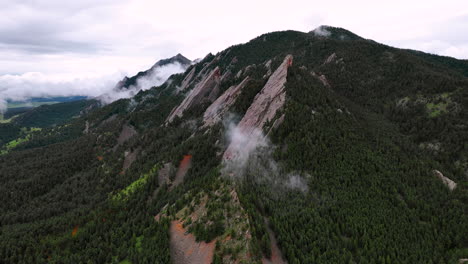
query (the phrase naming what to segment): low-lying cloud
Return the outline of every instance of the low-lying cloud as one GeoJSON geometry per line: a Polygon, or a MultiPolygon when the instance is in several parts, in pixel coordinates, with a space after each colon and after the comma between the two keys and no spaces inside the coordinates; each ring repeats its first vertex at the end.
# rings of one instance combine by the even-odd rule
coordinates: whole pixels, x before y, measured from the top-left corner
{"type": "Polygon", "coordinates": [[[252,153],[259,152],[263,149],[267,149],[270,145],[267,139],[260,130],[254,129],[252,133],[248,134],[243,132],[232,120],[229,116],[224,123],[226,130],[226,137],[228,142],[230,142],[230,148],[226,151],[224,159],[224,171],[232,177],[240,178],[245,175],[248,168],[248,163],[252,153]]]}
{"type": "Polygon", "coordinates": [[[56,76],[48,75],[38,72],[30,72],[18,75],[13,75],[9,74],[0,76],[0,112],[4,112],[7,106],[6,100],[19,101],[26,101],[31,98],[36,97],[49,97],[72,96],[81,96],[96,97],[115,85],[116,81],[123,77],[123,74],[116,74],[104,76],[84,78],[70,78],[66,76],[56,76]]]}
{"type": "Polygon", "coordinates": [[[105,104],[107,104],[119,99],[128,98],[132,97],[142,90],[147,90],[155,86],[158,86],[164,83],[171,75],[184,72],[188,68],[175,61],[175,63],[165,65],[160,67],[156,67],[152,68],[148,74],[137,79],[136,85],[132,85],[128,87],[116,88],[114,83],[114,88],[107,92],[99,96],[98,99],[105,104]]]}
{"type": "Polygon", "coordinates": [[[331,32],[327,30],[327,26],[320,26],[318,27],[313,30],[312,29],[312,34],[313,32],[315,36],[325,37],[329,37],[331,34],[331,32]]]}
{"type": "Polygon", "coordinates": [[[138,79],[136,86],[127,87],[120,89],[115,89],[116,83],[124,77],[124,73],[118,73],[102,76],[83,78],[71,78],[67,76],[56,76],[48,75],[38,72],[30,72],[18,75],[13,75],[9,74],[0,76],[0,112],[4,112],[7,107],[7,100],[18,101],[26,101],[31,98],[36,97],[84,96],[91,98],[96,97],[106,104],[122,98],[129,98],[133,96],[141,90],[146,90],[154,86],[161,85],[173,74],[185,71],[184,67],[178,63],[174,63],[154,68],[149,74],[138,79]]]}
{"type": "Polygon", "coordinates": [[[246,133],[236,126],[231,117],[227,117],[224,123],[226,130],[226,135],[227,141],[231,144],[224,156],[223,163],[222,174],[236,181],[242,181],[246,180],[270,186],[276,190],[295,190],[303,192],[308,192],[308,187],[305,178],[299,173],[288,173],[282,169],[280,165],[274,160],[273,155],[275,147],[263,133],[260,129],[254,129],[252,133],[246,133]]]}

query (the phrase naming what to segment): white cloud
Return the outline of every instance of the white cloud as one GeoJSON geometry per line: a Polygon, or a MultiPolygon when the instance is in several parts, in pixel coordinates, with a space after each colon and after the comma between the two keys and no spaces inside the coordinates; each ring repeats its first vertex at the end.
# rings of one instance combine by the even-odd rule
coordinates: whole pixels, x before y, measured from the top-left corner
{"type": "Polygon", "coordinates": [[[315,36],[325,37],[329,37],[331,34],[331,32],[327,30],[327,27],[325,26],[320,26],[311,31],[313,32],[315,36]]]}
{"type": "Polygon", "coordinates": [[[91,78],[72,78],[55,75],[47,75],[37,72],[28,72],[20,75],[11,75],[9,74],[0,76],[0,98],[4,99],[19,100],[27,99],[31,97],[54,96],[69,96],[74,95],[93,96],[97,96],[108,90],[108,87],[113,87],[118,79],[124,77],[118,74],[91,78]]]}
{"type": "MultiPolygon", "coordinates": [[[[242,43],[266,32],[291,29],[307,32],[322,24],[345,28],[365,38],[399,47],[418,49],[429,52],[468,59],[467,43],[468,37],[468,2],[464,0],[454,0],[440,1],[436,0],[416,1],[397,0],[388,2],[365,0],[350,1],[294,0],[287,2],[276,0],[240,0],[227,8],[214,0],[187,1],[117,0],[92,1],[88,0],[69,2],[54,0],[32,0],[28,1],[0,0],[0,75],[23,75],[29,72],[37,72],[54,79],[61,77],[60,83],[65,83],[67,88],[80,86],[84,79],[107,80],[121,71],[130,76],[143,69],[147,69],[158,59],[172,56],[180,52],[190,58],[204,57],[209,52],[215,53],[235,44],[242,43]],[[77,84],[71,84],[74,78],[78,79],[77,84]]],[[[103,86],[95,83],[94,87],[103,86]]]]}
{"type": "Polygon", "coordinates": [[[172,64],[168,64],[161,67],[156,67],[152,69],[148,75],[138,78],[135,86],[125,87],[118,89],[111,89],[107,91],[98,97],[99,100],[104,103],[107,104],[119,99],[132,97],[137,94],[141,90],[146,90],[152,87],[161,85],[173,74],[184,72],[187,68],[186,66],[182,66],[181,64],[176,62],[172,64]]]}
{"type": "Polygon", "coordinates": [[[255,129],[250,133],[246,133],[236,125],[234,121],[234,116],[229,115],[223,120],[223,124],[226,130],[226,138],[229,144],[228,153],[224,153],[221,172],[225,176],[236,181],[242,181],[248,178],[253,182],[273,186],[275,190],[280,191],[285,190],[307,192],[308,188],[306,179],[297,173],[286,173],[282,170],[280,165],[273,159],[273,152],[275,147],[261,129],[255,129]]]}
{"type": "Polygon", "coordinates": [[[172,74],[183,72],[187,68],[178,63],[174,63],[165,65],[161,67],[155,67],[147,76],[141,77],[137,80],[136,86],[126,87],[119,90],[114,90],[115,84],[125,76],[121,73],[116,73],[108,75],[78,78],[73,77],[73,75],[48,75],[37,72],[29,72],[18,75],[13,75],[9,74],[0,76],[0,113],[6,109],[6,100],[26,100],[32,97],[76,96],[77,95],[91,97],[99,97],[103,103],[109,103],[122,98],[128,98],[133,96],[141,90],[146,90],[154,86],[162,85],[172,74]]]}

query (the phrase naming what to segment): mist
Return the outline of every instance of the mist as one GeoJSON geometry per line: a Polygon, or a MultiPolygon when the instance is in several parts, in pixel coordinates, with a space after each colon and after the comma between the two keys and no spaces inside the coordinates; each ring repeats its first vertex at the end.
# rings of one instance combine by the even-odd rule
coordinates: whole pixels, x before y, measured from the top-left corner
{"type": "Polygon", "coordinates": [[[47,97],[74,96],[85,96],[89,98],[96,98],[100,99],[102,103],[107,104],[119,99],[132,97],[141,90],[146,90],[154,86],[162,85],[172,74],[184,72],[186,68],[178,63],[175,63],[153,68],[149,75],[139,78],[135,86],[127,87],[119,90],[115,89],[116,83],[126,76],[122,73],[116,73],[108,75],[89,77],[75,78],[68,76],[52,75],[48,75],[38,72],[32,72],[16,75],[8,74],[0,76],[0,113],[4,113],[7,108],[7,100],[20,101],[27,101],[34,97],[47,97]]]}
{"type": "Polygon", "coordinates": [[[331,34],[331,32],[327,30],[327,27],[325,26],[320,26],[311,31],[313,32],[315,36],[325,37],[329,37],[331,34]]]}
{"type": "Polygon", "coordinates": [[[259,184],[268,185],[277,190],[294,190],[307,193],[308,189],[307,183],[304,176],[299,173],[288,173],[282,169],[280,165],[274,160],[273,155],[276,148],[264,134],[260,129],[254,129],[252,133],[247,133],[237,126],[233,116],[228,116],[223,123],[226,130],[225,133],[226,140],[230,143],[230,146],[224,154],[223,161],[223,166],[221,170],[221,174],[235,181],[241,181],[248,180],[253,181],[259,184]]]}
{"type": "Polygon", "coordinates": [[[176,61],[175,63],[169,64],[163,66],[157,67],[152,68],[148,75],[139,77],[136,82],[136,85],[132,85],[128,87],[115,88],[115,82],[113,87],[111,90],[100,95],[97,99],[99,99],[102,103],[107,104],[120,99],[126,98],[130,98],[137,94],[140,90],[147,90],[155,86],[158,86],[164,83],[171,75],[184,72],[187,68],[176,61]]]}
{"type": "Polygon", "coordinates": [[[115,85],[116,81],[123,77],[123,74],[119,73],[103,76],[76,78],[71,78],[68,76],[52,75],[48,75],[38,72],[29,72],[18,75],[13,75],[9,74],[0,76],[0,112],[4,112],[7,107],[7,100],[18,101],[27,101],[34,97],[49,97],[72,96],[79,96],[96,97],[115,85]]]}

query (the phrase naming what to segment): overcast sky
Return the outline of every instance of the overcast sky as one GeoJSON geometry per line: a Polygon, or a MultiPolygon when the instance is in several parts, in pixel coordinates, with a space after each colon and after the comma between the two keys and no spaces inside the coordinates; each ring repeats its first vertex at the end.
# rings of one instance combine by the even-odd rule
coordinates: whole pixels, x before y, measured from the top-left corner
{"type": "Polygon", "coordinates": [[[251,0],[223,1],[199,0],[195,1],[95,0],[66,1],[60,0],[0,0],[0,97],[9,97],[21,88],[28,89],[31,96],[35,95],[36,82],[42,87],[54,86],[56,92],[63,85],[63,95],[79,90],[107,89],[124,75],[131,75],[148,68],[158,60],[181,53],[190,59],[201,58],[209,52],[216,53],[231,45],[245,42],[259,35],[267,32],[290,29],[302,31],[309,31],[322,24],[345,28],[363,37],[394,46],[419,50],[468,60],[468,0],[382,1],[369,0],[363,1],[309,0],[299,1],[251,0]]]}

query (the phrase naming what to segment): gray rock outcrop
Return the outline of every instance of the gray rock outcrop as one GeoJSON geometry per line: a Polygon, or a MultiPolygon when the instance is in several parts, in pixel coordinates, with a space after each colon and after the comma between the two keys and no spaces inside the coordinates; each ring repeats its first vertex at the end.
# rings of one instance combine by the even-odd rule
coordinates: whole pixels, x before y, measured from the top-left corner
{"type": "MultiPolygon", "coordinates": [[[[264,124],[269,121],[272,121],[275,116],[277,111],[284,105],[286,97],[285,86],[287,78],[287,70],[292,64],[293,55],[287,55],[281,64],[270,77],[265,85],[259,93],[255,97],[253,102],[242,119],[237,126],[239,132],[248,138],[258,136],[258,131],[262,131],[264,124]]],[[[223,159],[228,160],[235,158],[236,154],[234,150],[236,149],[235,142],[231,142],[230,146],[228,147],[223,156],[223,159]]]]}
{"type": "Polygon", "coordinates": [[[205,99],[209,101],[213,101],[216,96],[219,89],[220,79],[220,71],[219,67],[216,67],[197,84],[189,93],[179,106],[173,109],[166,121],[170,123],[173,121],[176,116],[181,117],[183,114],[183,112],[192,106],[203,102],[205,99]]]}
{"type": "Polygon", "coordinates": [[[230,106],[234,103],[250,79],[249,77],[246,77],[240,84],[232,86],[228,89],[217,99],[208,107],[204,114],[203,118],[204,126],[210,126],[215,124],[221,120],[228,110],[230,106]]]}
{"type": "Polygon", "coordinates": [[[452,192],[456,187],[458,185],[452,180],[447,177],[444,176],[441,172],[437,170],[433,170],[434,175],[438,177],[452,192]]]}

